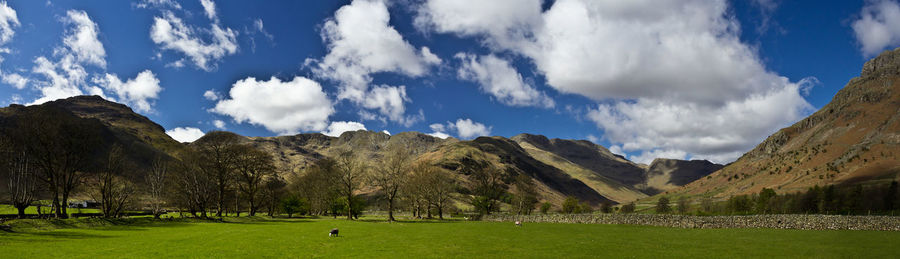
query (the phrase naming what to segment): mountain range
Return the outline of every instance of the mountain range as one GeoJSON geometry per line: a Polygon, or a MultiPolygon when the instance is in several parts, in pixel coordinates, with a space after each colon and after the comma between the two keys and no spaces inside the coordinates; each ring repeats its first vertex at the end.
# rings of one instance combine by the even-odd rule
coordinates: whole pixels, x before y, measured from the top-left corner
{"type": "MultiPolygon", "coordinates": [[[[417,132],[406,132],[390,135],[384,133],[361,130],[342,133],[338,138],[315,133],[270,137],[243,137],[244,142],[255,146],[273,155],[276,166],[284,179],[294,179],[285,175],[294,172],[299,173],[315,160],[335,155],[338,150],[349,148],[365,156],[375,158],[382,149],[393,142],[402,142],[415,149],[416,159],[425,160],[448,170],[459,172],[461,181],[466,182],[468,177],[458,169],[467,164],[491,164],[505,171],[505,181],[510,182],[519,174],[524,174],[534,179],[542,200],[559,204],[569,195],[594,205],[604,202],[614,204],[628,202],[680,186],[713,172],[721,166],[705,161],[690,161],[659,159],[648,165],[637,164],[611,152],[604,147],[585,140],[549,139],[542,135],[522,134],[509,138],[495,136],[464,140],[449,138],[443,139],[417,132]]],[[[136,182],[140,182],[139,174],[150,166],[153,160],[159,157],[174,157],[189,144],[179,143],[166,134],[164,128],[124,105],[106,100],[98,96],[78,96],[31,106],[13,105],[0,109],[0,127],[8,127],[24,120],[32,120],[36,113],[50,111],[57,117],[75,120],[91,125],[103,136],[100,146],[106,151],[116,144],[125,148],[127,159],[136,167],[131,172],[136,182]]],[[[94,159],[101,160],[103,152],[97,152],[94,159]]]]}

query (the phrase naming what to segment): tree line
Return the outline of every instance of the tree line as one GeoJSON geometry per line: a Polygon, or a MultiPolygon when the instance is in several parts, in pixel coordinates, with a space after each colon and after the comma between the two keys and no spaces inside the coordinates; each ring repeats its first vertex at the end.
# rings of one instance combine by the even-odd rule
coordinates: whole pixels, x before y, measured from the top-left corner
{"type": "Polygon", "coordinates": [[[835,185],[829,185],[822,187],[817,185],[801,192],[778,194],[771,188],[763,188],[759,193],[753,194],[732,196],[727,200],[719,202],[714,201],[710,198],[700,198],[698,204],[686,197],[679,198],[673,207],[668,197],[661,197],[658,201],[655,209],[657,213],[671,213],[675,212],[683,214],[692,213],[703,215],[720,215],[724,214],[733,215],[764,214],[822,214],[845,215],[895,215],[900,209],[900,194],[897,181],[883,184],[860,184],[839,186],[835,185]]]}

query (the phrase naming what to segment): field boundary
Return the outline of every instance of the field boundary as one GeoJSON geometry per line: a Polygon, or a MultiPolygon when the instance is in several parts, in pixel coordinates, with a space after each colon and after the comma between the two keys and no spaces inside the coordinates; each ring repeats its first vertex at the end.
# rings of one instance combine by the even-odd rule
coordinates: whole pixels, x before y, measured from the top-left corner
{"type": "Polygon", "coordinates": [[[802,215],[790,214],[731,216],[708,216],[674,215],[628,214],[562,214],[540,215],[499,215],[495,214],[483,216],[482,221],[490,221],[511,222],[515,221],[553,223],[594,224],[617,224],[640,225],[685,228],[757,228],[780,229],[825,230],[866,230],[889,231],[900,231],[900,217],[894,216],[854,216],[832,215],[802,215]]]}

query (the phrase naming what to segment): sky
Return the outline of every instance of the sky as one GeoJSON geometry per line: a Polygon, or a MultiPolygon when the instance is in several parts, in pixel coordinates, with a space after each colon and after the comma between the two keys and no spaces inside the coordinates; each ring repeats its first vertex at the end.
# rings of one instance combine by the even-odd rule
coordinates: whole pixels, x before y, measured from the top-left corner
{"type": "Polygon", "coordinates": [[[839,1],[719,0],[492,0],[218,1],[214,0],[58,1],[0,1],[0,105],[18,104],[33,105],[78,95],[97,95],[127,105],[163,126],[175,140],[190,142],[213,130],[226,130],[249,136],[272,136],[319,132],[336,137],[348,130],[364,129],[388,133],[416,131],[443,138],[472,139],[481,136],[513,136],[525,132],[554,138],[590,140],[639,163],[650,163],[654,158],[705,159],[720,163],[732,162],[773,133],[804,118],[827,103],[853,77],[858,76],[863,63],[880,52],[900,46],[900,6],[896,0],[839,1]]]}

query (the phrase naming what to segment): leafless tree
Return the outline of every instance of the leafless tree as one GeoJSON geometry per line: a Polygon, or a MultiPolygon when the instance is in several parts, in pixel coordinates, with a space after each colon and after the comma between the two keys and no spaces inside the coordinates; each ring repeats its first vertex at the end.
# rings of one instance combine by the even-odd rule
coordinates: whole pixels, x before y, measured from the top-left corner
{"type": "Polygon", "coordinates": [[[372,181],[384,194],[388,202],[389,221],[395,221],[393,213],[395,207],[395,203],[402,188],[408,179],[410,173],[411,161],[413,156],[409,151],[408,147],[403,144],[396,143],[388,147],[384,155],[379,161],[379,165],[375,167],[374,173],[372,176],[372,181]]]}
{"type": "Polygon", "coordinates": [[[337,164],[336,160],[329,158],[323,158],[316,161],[310,166],[305,169],[302,175],[295,176],[294,184],[291,189],[300,194],[309,201],[311,214],[324,214],[331,208],[337,197],[341,196],[340,174],[337,168],[337,164]]]}
{"type": "Polygon", "coordinates": [[[267,213],[270,217],[274,216],[278,207],[280,199],[283,195],[285,187],[287,184],[282,178],[276,175],[277,176],[270,177],[264,180],[261,190],[264,204],[267,209],[267,213]]]}
{"type": "Polygon", "coordinates": [[[7,134],[4,134],[5,137],[0,138],[0,155],[2,155],[4,170],[7,175],[9,199],[13,206],[17,209],[18,217],[25,218],[25,209],[30,206],[35,199],[38,178],[36,178],[35,168],[30,165],[29,154],[27,146],[19,145],[15,145],[16,141],[9,138],[7,134]]]}
{"type": "Polygon", "coordinates": [[[236,150],[240,136],[230,132],[220,131],[214,131],[208,133],[201,138],[194,142],[198,147],[198,151],[202,154],[203,158],[204,170],[210,171],[216,188],[215,204],[217,210],[216,217],[222,217],[222,213],[226,206],[225,202],[230,183],[233,179],[235,170],[234,165],[234,161],[236,157],[236,150]]]}
{"type": "Polygon", "coordinates": [[[517,214],[524,215],[528,215],[534,210],[535,206],[538,202],[538,193],[532,178],[523,174],[519,174],[516,178],[515,185],[517,191],[513,199],[513,209],[517,214]]]}
{"type": "Polygon", "coordinates": [[[264,179],[274,176],[275,171],[272,156],[267,153],[257,149],[251,146],[243,145],[237,151],[234,158],[236,172],[237,184],[239,190],[246,198],[249,205],[250,212],[250,216],[254,216],[259,208],[258,199],[260,187],[264,179]]]}
{"type": "Polygon", "coordinates": [[[199,211],[201,217],[207,217],[207,212],[216,198],[216,183],[213,170],[204,166],[203,159],[200,154],[192,150],[189,150],[179,155],[180,160],[176,165],[174,175],[175,189],[178,193],[177,197],[183,200],[183,202],[195,217],[199,211]]]}
{"type": "Polygon", "coordinates": [[[449,173],[440,168],[429,164],[425,164],[419,168],[418,172],[423,177],[423,181],[425,198],[429,205],[435,208],[440,219],[443,219],[443,212],[449,204],[454,190],[455,182],[449,173]]]}
{"type": "Polygon", "coordinates": [[[164,198],[166,185],[170,168],[170,163],[162,157],[157,157],[153,162],[149,171],[145,178],[148,190],[149,198],[149,204],[155,218],[159,218],[162,213],[165,202],[164,198]]]}
{"type": "Polygon", "coordinates": [[[28,133],[19,135],[29,148],[31,160],[40,180],[44,182],[51,196],[55,217],[60,218],[68,217],[66,207],[69,196],[83,181],[84,173],[91,165],[91,158],[97,149],[103,129],[94,121],[79,119],[67,111],[52,107],[38,107],[28,112],[22,120],[19,129],[28,133]]]}
{"type": "Polygon", "coordinates": [[[134,190],[133,184],[128,180],[123,177],[127,165],[124,156],[122,146],[115,145],[110,151],[103,167],[100,171],[95,174],[94,190],[91,194],[95,200],[99,202],[101,207],[101,211],[105,217],[119,217],[125,207],[133,196],[134,190]]]}
{"type": "Polygon", "coordinates": [[[340,191],[347,201],[347,219],[352,220],[353,197],[355,192],[359,189],[365,176],[366,166],[359,157],[350,149],[346,149],[339,152],[336,161],[336,168],[339,175],[340,191]]]}

